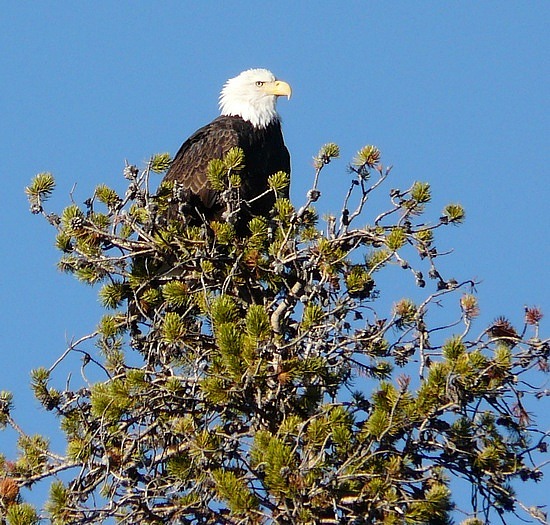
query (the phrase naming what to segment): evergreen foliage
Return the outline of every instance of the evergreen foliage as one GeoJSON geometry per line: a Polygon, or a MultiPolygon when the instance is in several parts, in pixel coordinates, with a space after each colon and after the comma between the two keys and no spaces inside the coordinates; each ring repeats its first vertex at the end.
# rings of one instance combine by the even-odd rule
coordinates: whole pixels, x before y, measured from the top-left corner
{"type": "MultiPolygon", "coordinates": [[[[148,192],[150,172],[162,172],[170,163],[166,154],[156,155],[143,171],[127,165],[128,190],[123,196],[102,184],[82,207],[71,203],[60,215],[46,214],[42,207],[55,185],[52,174],[39,174],[26,190],[33,212],[42,213],[57,230],[56,245],[61,252],[60,268],[86,283],[98,285],[99,299],[107,311],[93,333],[72,344],[51,367],[32,371],[32,387],[38,402],[58,416],[68,446],[64,454],[53,453],[45,436],[28,436],[12,417],[12,394],[0,392],[0,427],[10,426],[19,434],[19,456],[10,461],[0,456],[0,523],[30,525],[44,518],[55,524],[100,523],[113,518],[121,523],[226,524],[451,524],[458,499],[466,525],[506,521],[511,513],[545,523],[541,509],[526,507],[514,493],[514,483],[539,481],[549,435],[535,425],[527,406],[548,392],[534,387],[536,375],[548,371],[549,341],[539,336],[540,309],[527,308],[523,328],[515,328],[507,318],[498,318],[477,336],[471,326],[480,313],[473,282],[445,278],[435,240],[437,229],[464,221],[463,207],[451,203],[433,224],[424,215],[432,196],[429,184],[415,181],[408,190],[391,189],[389,208],[365,225],[367,200],[391,176],[375,146],[363,147],[348,168],[352,178],[339,218],[330,215],[322,227],[312,206],[321,196],[316,185],[322,169],[339,155],[338,145],[326,143],[315,158],[315,180],[304,205],[296,209],[288,199],[278,198],[271,217],[251,220],[249,236],[239,236],[228,222],[189,226],[170,211],[179,208],[179,188],[162,183],[155,194],[148,192]],[[96,367],[96,381],[72,387],[55,373],[58,363],[74,356],[82,358],[81,368],[96,367]],[[391,271],[411,276],[410,296],[386,298],[383,279],[391,271]],[[51,482],[48,500],[40,510],[23,501],[26,488],[49,478],[51,482]],[[452,480],[459,478],[471,488],[470,508],[454,494],[452,480]],[[94,354],[81,349],[81,343],[93,340],[97,346],[94,354]],[[432,316],[439,303],[446,307],[432,316]]],[[[208,167],[210,184],[230,198],[246,159],[237,148],[208,167]]],[[[277,173],[270,178],[270,191],[279,192],[289,183],[287,174],[277,173]]]]}

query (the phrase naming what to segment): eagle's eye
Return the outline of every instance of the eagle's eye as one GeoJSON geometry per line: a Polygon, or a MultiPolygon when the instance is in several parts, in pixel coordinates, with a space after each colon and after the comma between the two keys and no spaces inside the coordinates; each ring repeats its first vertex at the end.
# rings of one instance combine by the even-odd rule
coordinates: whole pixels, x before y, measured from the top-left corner
{"type": "Polygon", "coordinates": [[[265,82],[261,81],[256,81],[255,83],[257,87],[259,87],[263,86],[265,82]]]}

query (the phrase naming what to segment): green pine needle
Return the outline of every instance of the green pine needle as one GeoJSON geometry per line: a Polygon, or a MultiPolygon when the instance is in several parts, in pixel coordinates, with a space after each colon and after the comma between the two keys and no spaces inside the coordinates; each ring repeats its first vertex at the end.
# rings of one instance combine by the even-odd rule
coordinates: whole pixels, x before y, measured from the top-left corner
{"type": "Polygon", "coordinates": [[[276,200],[274,208],[276,212],[279,219],[285,222],[289,222],[295,211],[293,206],[291,202],[288,198],[280,198],[276,200]]]}
{"type": "Polygon", "coordinates": [[[41,199],[43,202],[49,198],[55,187],[55,180],[52,174],[48,172],[43,172],[36,175],[32,181],[30,185],[25,188],[25,192],[30,198],[32,197],[41,199]]]}
{"type": "Polygon", "coordinates": [[[398,328],[403,328],[409,326],[415,322],[417,312],[417,308],[413,301],[405,298],[395,303],[393,308],[393,312],[397,319],[396,324],[398,328]]]}
{"type": "Polygon", "coordinates": [[[129,211],[129,215],[131,218],[136,220],[139,224],[143,224],[147,222],[149,218],[149,213],[146,208],[133,204],[129,211]]]}
{"type": "Polygon", "coordinates": [[[322,308],[318,304],[310,303],[305,307],[302,318],[301,327],[302,331],[306,331],[322,323],[325,313],[322,308]]]}
{"type": "Polygon", "coordinates": [[[84,214],[79,208],[76,204],[72,204],[64,209],[61,216],[61,223],[63,227],[66,231],[71,232],[79,230],[82,228],[85,218],[84,214]]]}
{"type": "Polygon", "coordinates": [[[416,501],[412,503],[406,513],[406,523],[415,524],[419,525],[429,523],[445,525],[451,523],[447,513],[452,510],[452,505],[450,497],[450,490],[444,485],[440,483],[434,483],[426,492],[424,501],[416,501]]]}
{"type": "Polygon", "coordinates": [[[105,338],[111,338],[115,337],[124,333],[127,327],[125,315],[121,314],[114,314],[112,315],[107,315],[103,316],[98,325],[98,330],[101,335],[105,338]]]}
{"type": "Polygon", "coordinates": [[[8,525],[37,525],[41,521],[38,516],[35,508],[30,503],[15,503],[8,507],[5,515],[8,525]]]}
{"type": "Polygon", "coordinates": [[[431,198],[431,189],[429,183],[425,183],[416,181],[413,186],[410,194],[412,198],[419,203],[424,204],[430,202],[431,198]]]}
{"type": "Polygon", "coordinates": [[[351,297],[366,298],[375,284],[366,269],[360,266],[354,266],[348,274],[346,275],[345,280],[348,291],[351,297]]]}
{"type": "Polygon", "coordinates": [[[314,166],[318,171],[325,165],[330,163],[333,158],[338,158],[340,154],[339,147],[336,143],[327,143],[321,147],[316,157],[314,157],[314,166]]]}
{"type": "Polygon", "coordinates": [[[509,345],[505,344],[500,344],[496,346],[494,353],[494,362],[497,368],[502,371],[507,371],[511,368],[512,364],[512,353],[509,345]]]}
{"type": "Polygon", "coordinates": [[[228,402],[229,394],[226,380],[216,377],[207,377],[201,381],[201,389],[204,394],[209,401],[213,403],[222,405],[228,402]]]}
{"type": "Polygon", "coordinates": [[[239,311],[235,302],[229,295],[219,295],[212,303],[210,309],[210,314],[212,322],[215,327],[225,323],[235,322],[239,317],[239,311]]]}
{"type": "Polygon", "coordinates": [[[242,185],[242,180],[240,175],[236,173],[230,173],[228,177],[228,179],[230,187],[234,188],[238,188],[242,185]]]}
{"type": "Polygon", "coordinates": [[[46,384],[50,377],[50,371],[43,367],[39,367],[39,368],[31,370],[31,379],[32,383],[37,385],[39,384],[46,385],[46,384]]]}
{"type": "Polygon", "coordinates": [[[125,298],[127,290],[127,287],[124,283],[118,282],[115,283],[107,284],[103,286],[99,293],[99,298],[103,306],[107,308],[114,309],[118,308],[123,302],[125,298]]]}
{"type": "Polygon", "coordinates": [[[61,272],[68,273],[74,273],[77,269],[79,265],[79,259],[73,256],[64,256],[57,262],[57,267],[61,272]]]}
{"type": "Polygon", "coordinates": [[[64,231],[60,231],[56,237],[55,244],[56,248],[65,253],[69,253],[73,251],[74,247],[72,243],[72,236],[64,231]]]}
{"type": "Polygon", "coordinates": [[[375,146],[371,145],[367,145],[360,149],[353,160],[353,165],[357,167],[361,167],[366,166],[372,167],[379,163],[381,155],[380,150],[375,146]]]}
{"type": "Polygon", "coordinates": [[[449,223],[458,224],[464,222],[465,218],[465,211],[463,207],[459,204],[449,204],[444,208],[443,212],[443,216],[446,217],[449,223]]]}
{"type": "Polygon", "coordinates": [[[65,521],[64,517],[64,513],[66,509],[69,496],[69,491],[63,484],[61,481],[56,480],[51,483],[49,494],[49,500],[46,506],[46,510],[51,517],[53,523],[62,523],[65,521]]]}
{"type": "Polygon", "coordinates": [[[257,340],[264,340],[270,337],[271,331],[270,321],[268,315],[263,306],[259,305],[251,305],[245,317],[245,325],[247,334],[251,337],[257,340]]]}
{"type": "Polygon", "coordinates": [[[101,282],[105,277],[105,273],[98,268],[91,266],[86,266],[78,268],[74,273],[80,281],[81,281],[91,285],[101,282]]]}
{"type": "Polygon", "coordinates": [[[221,159],[213,159],[208,163],[207,172],[207,177],[209,182],[212,189],[218,191],[223,191],[225,188],[224,181],[224,177],[226,173],[226,169],[224,163],[221,159]]]}
{"type": "Polygon", "coordinates": [[[200,261],[200,264],[201,270],[205,275],[209,275],[213,273],[215,269],[215,266],[213,262],[205,259],[205,260],[200,261]]]}
{"type": "Polygon", "coordinates": [[[119,420],[123,413],[131,406],[132,402],[129,389],[125,382],[119,379],[115,379],[105,383],[96,383],[91,387],[90,404],[92,414],[97,417],[105,418],[106,420],[114,422],[119,420]]]}
{"type": "Polygon", "coordinates": [[[213,221],[211,224],[212,229],[216,237],[216,240],[222,245],[227,245],[232,244],[235,238],[236,234],[235,229],[233,225],[226,222],[213,221]]]}
{"type": "Polygon", "coordinates": [[[429,229],[418,230],[414,235],[415,239],[420,242],[428,246],[432,243],[434,238],[433,231],[429,229]]]}
{"type": "Polygon", "coordinates": [[[170,306],[179,307],[183,307],[187,305],[190,301],[187,287],[184,282],[176,281],[172,281],[162,286],[162,294],[164,298],[170,306]]]}
{"type": "Polygon", "coordinates": [[[160,290],[156,288],[148,288],[143,294],[140,298],[142,305],[147,308],[152,308],[159,305],[162,299],[162,294],[160,290]]]}
{"type": "Polygon", "coordinates": [[[0,430],[4,429],[8,423],[10,411],[13,409],[13,394],[10,392],[2,390],[0,393],[0,430]]]}
{"type": "Polygon", "coordinates": [[[388,411],[378,408],[373,411],[366,424],[366,429],[368,433],[377,439],[379,439],[383,433],[387,432],[390,422],[388,411]]]}
{"type": "Polygon", "coordinates": [[[279,192],[284,190],[289,187],[290,183],[290,176],[286,172],[280,171],[275,173],[268,178],[268,182],[269,188],[279,192]]]}
{"type": "Polygon", "coordinates": [[[17,444],[21,452],[21,460],[25,468],[35,472],[37,472],[42,469],[47,462],[47,460],[49,449],[49,443],[47,439],[39,435],[28,436],[23,434],[18,440],[17,444]]]}
{"type": "Polygon", "coordinates": [[[113,209],[121,202],[121,198],[119,196],[116,191],[103,184],[96,186],[95,193],[95,197],[101,202],[107,206],[111,209],[113,209]]]}
{"type": "Polygon", "coordinates": [[[263,238],[267,237],[268,232],[268,225],[267,220],[263,217],[255,217],[250,221],[248,226],[251,234],[263,238]]]}
{"type": "Polygon", "coordinates": [[[77,437],[68,441],[66,451],[67,457],[73,461],[87,461],[91,456],[91,452],[89,444],[89,438],[85,439],[83,438],[77,437]]]}
{"type": "Polygon", "coordinates": [[[188,478],[191,471],[191,461],[188,456],[184,455],[180,455],[170,458],[167,464],[167,471],[169,474],[177,479],[184,480],[188,478]]]}
{"type": "Polygon", "coordinates": [[[258,502],[242,480],[238,478],[236,474],[230,471],[219,468],[213,471],[212,476],[216,487],[216,491],[219,498],[227,503],[231,512],[236,515],[246,515],[253,509],[258,508],[258,502]]]}
{"type": "Polygon", "coordinates": [[[167,343],[172,344],[180,342],[185,336],[187,331],[186,326],[180,315],[175,312],[167,312],[165,316],[162,328],[162,339],[167,343]]]}
{"type": "Polygon", "coordinates": [[[154,155],[151,161],[151,170],[156,173],[162,173],[168,170],[172,161],[171,157],[169,153],[160,153],[154,155]]]}
{"type": "Polygon", "coordinates": [[[106,231],[109,226],[110,226],[111,222],[109,216],[103,213],[94,212],[89,216],[89,220],[91,224],[100,230],[106,231]]]}
{"type": "Polygon", "coordinates": [[[292,448],[276,437],[272,436],[266,431],[258,431],[255,436],[251,452],[253,465],[262,465],[265,476],[265,485],[277,493],[285,494],[290,490],[288,476],[285,476],[285,472],[292,472],[294,465],[294,454],[292,448]]]}
{"type": "Polygon", "coordinates": [[[401,228],[397,227],[392,229],[392,231],[387,235],[386,240],[386,244],[390,250],[395,251],[399,250],[400,248],[404,246],[407,240],[406,232],[401,228]]]}
{"type": "Polygon", "coordinates": [[[339,146],[335,143],[327,143],[321,147],[317,156],[317,159],[322,160],[325,164],[329,163],[331,159],[340,157],[340,153],[339,146]]]}
{"type": "Polygon", "coordinates": [[[244,168],[244,152],[241,148],[237,147],[232,147],[226,154],[223,160],[223,165],[227,171],[238,171],[244,168]]]}
{"type": "Polygon", "coordinates": [[[220,325],[219,325],[216,331],[216,341],[221,352],[226,356],[240,356],[242,351],[243,339],[243,330],[234,323],[225,323],[220,325]]]}
{"type": "Polygon", "coordinates": [[[443,356],[450,361],[455,361],[466,352],[466,348],[460,336],[454,336],[445,342],[442,349],[443,356]]]}
{"type": "Polygon", "coordinates": [[[388,261],[391,255],[391,252],[385,249],[379,249],[370,253],[366,259],[366,265],[369,270],[374,271],[381,270],[388,261]]]}

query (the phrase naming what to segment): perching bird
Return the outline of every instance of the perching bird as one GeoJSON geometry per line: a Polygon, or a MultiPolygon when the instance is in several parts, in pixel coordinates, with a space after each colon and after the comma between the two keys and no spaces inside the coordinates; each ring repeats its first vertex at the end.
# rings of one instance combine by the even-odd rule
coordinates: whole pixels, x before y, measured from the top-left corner
{"type": "Polygon", "coordinates": [[[223,220],[226,206],[219,192],[211,189],[207,176],[207,166],[212,159],[221,159],[232,147],[241,147],[244,153],[244,167],[239,173],[241,177],[240,196],[242,202],[237,221],[237,230],[243,231],[251,218],[255,216],[268,217],[277,196],[271,191],[258,200],[252,200],[268,189],[268,177],[281,170],[290,175],[290,156],[283,139],[280,118],[275,108],[278,96],[291,96],[291,89],[288,83],[276,79],[272,73],[265,69],[250,69],[227,81],[221,92],[219,102],[221,116],[198,130],[184,142],[174,158],[164,180],[177,182],[183,190],[183,200],[195,224],[200,217],[208,220],[223,220]]]}

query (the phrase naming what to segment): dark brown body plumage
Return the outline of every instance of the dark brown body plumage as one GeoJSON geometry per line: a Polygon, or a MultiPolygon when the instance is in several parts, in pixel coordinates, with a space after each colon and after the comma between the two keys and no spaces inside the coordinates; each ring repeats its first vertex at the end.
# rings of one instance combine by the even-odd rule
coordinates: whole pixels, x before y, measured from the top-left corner
{"type": "Polygon", "coordinates": [[[221,220],[225,206],[218,192],[210,187],[207,177],[207,166],[212,159],[221,158],[233,147],[240,147],[244,152],[244,167],[240,172],[242,183],[240,190],[240,196],[244,201],[236,223],[237,229],[242,231],[250,219],[255,216],[268,216],[274,204],[276,196],[272,192],[248,205],[245,203],[266,191],[268,187],[267,181],[269,176],[279,171],[283,171],[290,174],[290,155],[284,143],[279,119],[275,120],[264,128],[257,128],[240,117],[223,115],[198,130],[183,144],[177,153],[164,180],[169,181],[177,181],[184,191],[184,199],[192,222],[202,221],[201,216],[208,220],[221,220]]]}

